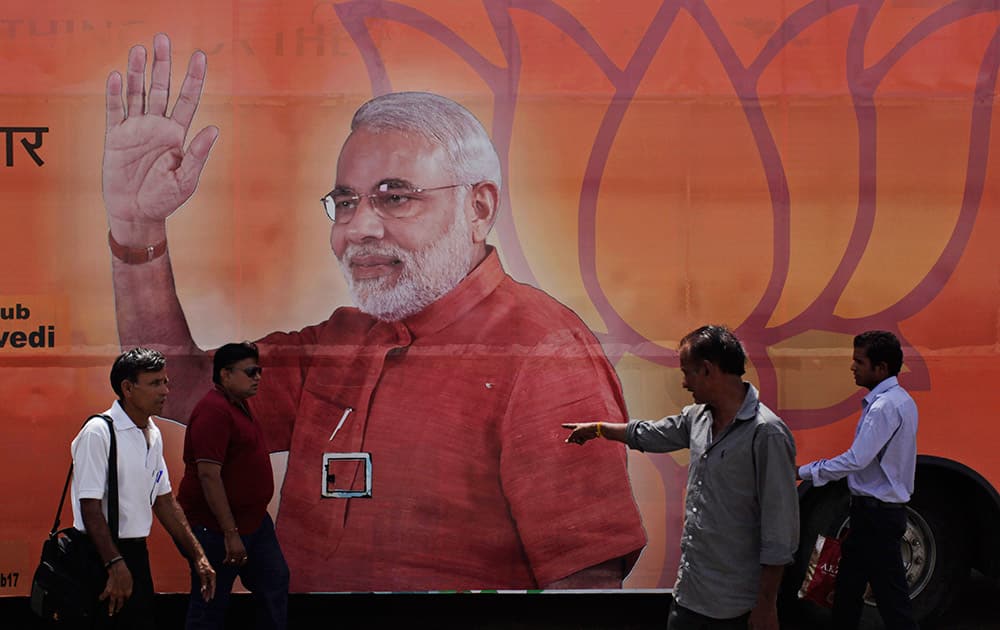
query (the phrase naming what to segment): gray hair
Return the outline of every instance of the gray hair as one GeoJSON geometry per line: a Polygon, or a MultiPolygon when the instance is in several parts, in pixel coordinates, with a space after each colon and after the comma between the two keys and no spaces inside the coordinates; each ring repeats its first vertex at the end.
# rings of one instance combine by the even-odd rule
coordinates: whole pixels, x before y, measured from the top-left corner
{"type": "Polygon", "coordinates": [[[427,92],[396,92],[376,97],[363,105],[356,111],[351,124],[352,132],[362,128],[373,132],[392,131],[415,134],[444,149],[448,157],[448,171],[459,180],[453,183],[471,184],[486,181],[492,182],[500,189],[502,182],[500,161],[494,145],[482,124],[471,112],[451,99],[427,92]]]}

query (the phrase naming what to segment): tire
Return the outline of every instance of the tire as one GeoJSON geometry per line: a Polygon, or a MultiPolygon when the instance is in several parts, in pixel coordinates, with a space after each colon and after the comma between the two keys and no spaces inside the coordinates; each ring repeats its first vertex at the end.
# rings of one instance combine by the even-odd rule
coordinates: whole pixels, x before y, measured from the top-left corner
{"type": "Polygon", "coordinates": [[[948,609],[967,582],[971,571],[971,543],[968,513],[959,506],[945,488],[929,484],[924,488],[918,487],[911,500],[908,510],[908,526],[903,548],[907,577],[910,584],[915,617],[919,620],[931,620],[948,609]],[[923,559],[923,565],[917,566],[917,559],[923,559]],[[920,545],[926,545],[926,549],[920,549],[920,545]],[[911,555],[907,557],[908,545],[911,555]]]}
{"type": "MultiPolygon", "coordinates": [[[[907,530],[902,541],[902,551],[915,617],[918,623],[929,621],[943,613],[952,603],[968,579],[971,565],[970,558],[971,541],[968,536],[967,515],[943,488],[929,484],[917,488],[907,509],[907,530]]],[[[845,483],[837,483],[821,489],[814,489],[802,506],[802,524],[799,553],[785,583],[785,596],[788,601],[800,584],[817,535],[839,536],[849,522],[849,495],[845,483]]],[[[829,612],[811,604],[798,602],[796,616],[812,619],[829,619],[829,612]]],[[[873,607],[866,614],[866,618],[874,612],[874,601],[865,600],[873,607]]]]}

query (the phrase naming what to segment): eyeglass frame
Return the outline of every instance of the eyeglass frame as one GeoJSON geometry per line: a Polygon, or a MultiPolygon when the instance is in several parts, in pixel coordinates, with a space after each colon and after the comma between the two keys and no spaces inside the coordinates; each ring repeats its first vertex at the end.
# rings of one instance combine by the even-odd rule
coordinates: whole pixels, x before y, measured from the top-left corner
{"type": "MultiPolygon", "coordinates": [[[[390,182],[381,182],[375,192],[362,194],[354,192],[350,199],[356,202],[355,213],[365,198],[369,201],[376,215],[382,219],[402,218],[383,212],[374,201],[378,196],[392,192],[389,188],[390,182]]],[[[408,187],[395,189],[401,194],[413,195],[468,186],[474,186],[478,183],[461,183],[425,188],[411,185],[407,182],[408,187]]],[[[336,203],[333,197],[338,188],[334,188],[320,199],[329,220],[336,225],[346,225],[353,218],[338,222],[336,218],[336,203]],[[332,208],[327,203],[328,198],[331,202],[332,208]]]]}
{"type": "Polygon", "coordinates": [[[262,375],[263,367],[259,365],[255,365],[242,368],[237,368],[234,366],[228,366],[223,369],[227,369],[231,371],[240,371],[244,373],[247,377],[252,379],[262,375]]]}

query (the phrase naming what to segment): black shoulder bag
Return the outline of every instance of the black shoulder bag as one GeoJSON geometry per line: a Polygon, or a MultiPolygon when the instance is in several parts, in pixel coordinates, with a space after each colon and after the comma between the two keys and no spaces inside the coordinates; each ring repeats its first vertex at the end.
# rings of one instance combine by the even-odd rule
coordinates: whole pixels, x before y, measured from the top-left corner
{"type": "MultiPolygon", "coordinates": [[[[72,460],[56,513],[53,525],[43,545],[40,562],[34,574],[30,598],[30,605],[33,612],[41,618],[55,621],[88,618],[96,613],[97,598],[103,589],[106,573],[101,559],[93,543],[87,534],[72,527],[59,530],[60,517],[72,475],[73,466],[72,460]]],[[[106,415],[96,415],[88,418],[87,422],[96,417],[102,417],[108,424],[110,435],[110,446],[108,460],[108,522],[113,541],[118,542],[118,486],[116,437],[112,419],[106,415]]]]}

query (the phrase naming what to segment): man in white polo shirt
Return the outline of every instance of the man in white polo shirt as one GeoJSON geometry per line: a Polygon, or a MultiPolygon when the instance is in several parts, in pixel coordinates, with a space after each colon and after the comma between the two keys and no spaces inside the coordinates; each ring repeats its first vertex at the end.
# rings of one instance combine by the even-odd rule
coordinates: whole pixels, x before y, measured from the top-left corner
{"type": "Polygon", "coordinates": [[[75,528],[88,534],[105,566],[106,583],[94,585],[101,602],[93,626],[99,628],[149,628],[155,625],[152,606],[153,587],[145,538],[150,534],[153,513],[188,557],[192,559],[201,577],[203,598],[214,597],[215,573],[191,530],[183,513],[173,496],[163,455],[162,437],[151,417],[160,413],[169,390],[164,356],[155,350],[136,348],[119,355],[112,368],[110,378],[112,387],[119,399],[103,414],[112,418],[116,437],[119,517],[117,541],[113,540],[108,523],[108,498],[107,485],[110,436],[108,424],[102,417],[91,418],[72,442],[73,469],[72,500],[75,528]]]}

